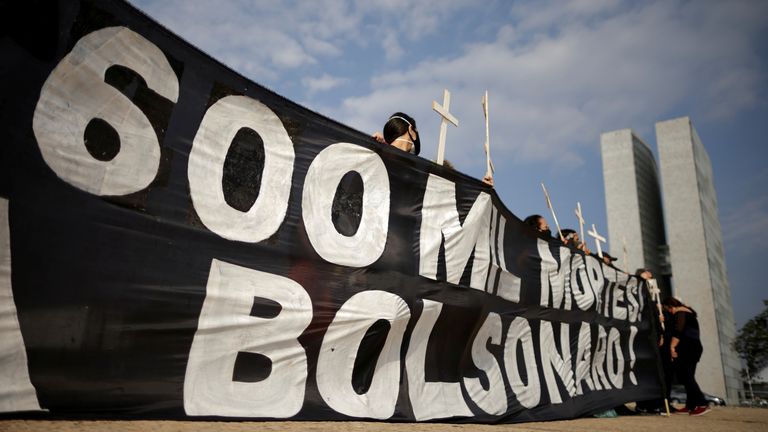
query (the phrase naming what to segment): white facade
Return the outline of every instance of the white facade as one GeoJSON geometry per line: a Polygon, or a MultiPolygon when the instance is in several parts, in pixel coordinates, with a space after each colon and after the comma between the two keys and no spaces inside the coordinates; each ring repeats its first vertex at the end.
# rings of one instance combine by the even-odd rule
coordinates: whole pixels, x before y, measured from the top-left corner
{"type": "MultiPolygon", "coordinates": [[[[698,312],[704,353],[697,369],[696,377],[703,391],[721,397],[734,404],[738,402],[742,384],[739,374],[741,367],[739,359],[732,346],[736,333],[730,296],[717,203],[710,160],[688,117],[656,123],[656,130],[661,180],[661,193],[656,162],[651,148],[630,130],[626,129],[605,133],[600,137],[611,253],[619,258],[618,266],[631,272],[638,267],[651,268],[657,276],[671,276],[671,292],[698,312]],[[622,239],[626,240],[628,263],[622,263],[622,239]]],[[[663,290],[669,293],[669,285],[660,284],[663,290]]]]}
{"type": "Polygon", "coordinates": [[[631,273],[640,268],[649,268],[658,280],[660,287],[665,294],[669,293],[668,278],[664,277],[668,272],[667,266],[660,248],[666,244],[658,173],[654,156],[649,146],[629,128],[605,133],[601,135],[601,149],[608,223],[608,233],[610,245],[610,253],[618,259],[617,266],[631,273]],[[626,244],[627,255],[625,263],[623,249],[626,244]]]}
{"type": "Polygon", "coordinates": [[[726,269],[721,230],[711,164],[708,156],[688,116],[657,123],[656,127],[668,237],[669,249],[673,274],[672,279],[674,294],[697,311],[704,353],[697,369],[696,377],[703,391],[726,398],[731,403],[737,402],[741,386],[739,375],[740,362],[732,346],[736,333],[726,269]]]}

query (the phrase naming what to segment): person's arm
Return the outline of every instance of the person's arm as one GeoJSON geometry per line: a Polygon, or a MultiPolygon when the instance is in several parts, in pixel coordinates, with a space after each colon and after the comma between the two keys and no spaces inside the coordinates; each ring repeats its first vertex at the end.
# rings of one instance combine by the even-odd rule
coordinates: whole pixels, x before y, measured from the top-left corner
{"type": "Polygon", "coordinates": [[[671,357],[674,359],[678,357],[678,355],[676,352],[676,347],[679,343],[685,326],[685,313],[681,312],[677,312],[674,316],[674,327],[672,333],[672,337],[670,343],[670,347],[671,357]]]}

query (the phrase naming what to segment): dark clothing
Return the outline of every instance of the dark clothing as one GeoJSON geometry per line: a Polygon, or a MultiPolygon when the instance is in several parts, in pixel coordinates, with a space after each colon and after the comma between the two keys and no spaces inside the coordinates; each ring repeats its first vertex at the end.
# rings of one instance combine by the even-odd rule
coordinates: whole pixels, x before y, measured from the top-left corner
{"type": "Polygon", "coordinates": [[[672,322],[672,315],[665,310],[663,311],[664,319],[663,323],[658,317],[654,321],[658,335],[663,338],[663,343],[659,348],[659,352],[662,368],[661,372],[664,383],[665,397],[661,398],[637,402],[636,410],[640,412],[650,413],[665,412],[666,408],[664,398],[669,400],[674,371],[671,359],[670,345],[673,327],[672,322]]]}
{"type": "Polygon", "coordinates": [[[665,388],[665,396],[668,401],[670,398],[671,388],[674,375],[674,370],[671,355],[670,345],[673,335],[672,314],[664,310],[663,313],[664,319],[663,340],[663,344],[660,348],[660,355],[662,360],[665,388]]]}
{"type": "Polygon", "coordinates": [[[685,311],[678,311],[673,318],[673,323],[672,336],[679,339],[678,345],[676,346],[677,358],[673,360],[673,366],[675,373],[680,381],[685,387],[687,396],[686,407],[690,410],[698,406],[706,406],[707,404],[702,392],[695,379],[695,370],[703,351],[699,336],[699,325],[695,314],[685,311]]]}

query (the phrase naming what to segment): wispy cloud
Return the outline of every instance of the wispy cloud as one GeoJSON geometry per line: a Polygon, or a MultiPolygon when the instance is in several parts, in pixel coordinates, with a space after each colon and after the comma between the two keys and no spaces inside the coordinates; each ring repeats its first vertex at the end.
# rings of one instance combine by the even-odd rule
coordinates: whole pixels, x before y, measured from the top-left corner
{"type": "Polygon", "coordinates": [[[316,93],[330,90],[343,84],[346,80],[342,78],[334,77],[328,74],[324,74],[319,77],[306,77],[302,79],[302,83],[307,89],[310,95],[316,93]]]}
{"type": "Polygon", "coordinates": [[[629,126],[644,135],[650,135],[654,121],[681,115],[708,121],[728,121],[761,101],[768,77],[755,42],[768,29],[768,1],[664,1],[636,2],[612,0],[486,2],[480,7],[476,2],[455,0],[273,1],[131,0],[174,31],[247,76],[297,100],[312,100],[313,108],[361,130],[376,132],[391,111],[411,112],[419,122],[427,156],[435,152],[438,122],[429,104],[447,88],[453,93],[452,111],[459,117],[461,126],[449,131],[450,158],[482,164],[483,119],[479,99],[487,88],[491,94],[492,146],[499,163],[553,162],[558,167],[580,167],[589,148],[596,149],[600,132],[629,126]]]}
{"type": "Polygon", "coordinates": [[[723,240],[727,248],[738,248],[743,253],[753,253],[757,251],[763,253],[768,250],[768,193],[763,190],[759,190],[736,208],[725,209],[722,222],[723,240]]]}
{"type": "Polygon", "coordinates": [[[493,135],[507,139],[496,142],[497,154],[518,161],[552,161],[564,166],[580,166],[585,147],[596,146],[600,132],[628,126],[649,131],[655,121],[684,113],[702,119],[729,119],[757,103],[757,90],[765,87],[766,72],[757,55],[756,37],[768,27],[768,21],[757,17],[768,16],[768,2],[651,2],[636,4],[607,0],[592,1],[515,3],[507,23],[498,28],[495,40],[467,42],[457,54],[421,60],[411,67],[389,70],[371,78],[371,92],[347,98],[341,105],[328,107],[336,116],[366,131],[376,127],[384,111],[408,110],[424,122],[426,134],[435,138],[437,124],[428,102],[441,96],[443,87],[452,90],[456,116],[466,120],[458,130],[450,132],[452,141],[461,147],[451,152],[459,158],[472,155],[479,160],[483,154],[474,150],[484,134],[478,100],[485,88],[491,89],[493,135]]]}

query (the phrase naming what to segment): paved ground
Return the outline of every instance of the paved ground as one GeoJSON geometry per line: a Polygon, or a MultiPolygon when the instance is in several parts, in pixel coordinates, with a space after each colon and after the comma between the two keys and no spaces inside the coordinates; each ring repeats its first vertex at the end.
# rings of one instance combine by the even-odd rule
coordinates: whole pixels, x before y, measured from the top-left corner
{"type": "Polygon", "coordinates": [[[590,418],[573,420],[509,425],[476,425],[354,422],[206,422],[184,421],[90,421],[0,420],[0,432],[60,431],[67,432],[123,431],[130,432],[201,432],[222,431],[226,432],[247,431],[268,431],[291,432],[305,431],[362,432],[382,431],[397,432],[427,432],[448,431],[463,432],[487,431],[500,432],[511,431],[566,432],[616,431],[631,432],[660,432],[664,431],[687,432],[729,432],[768,431],[768,409],[753,408],[719,407],[704,416],[696,417],[675,414],[670,418],[659,416],[623,416],[611,419],[590,418]]]}

